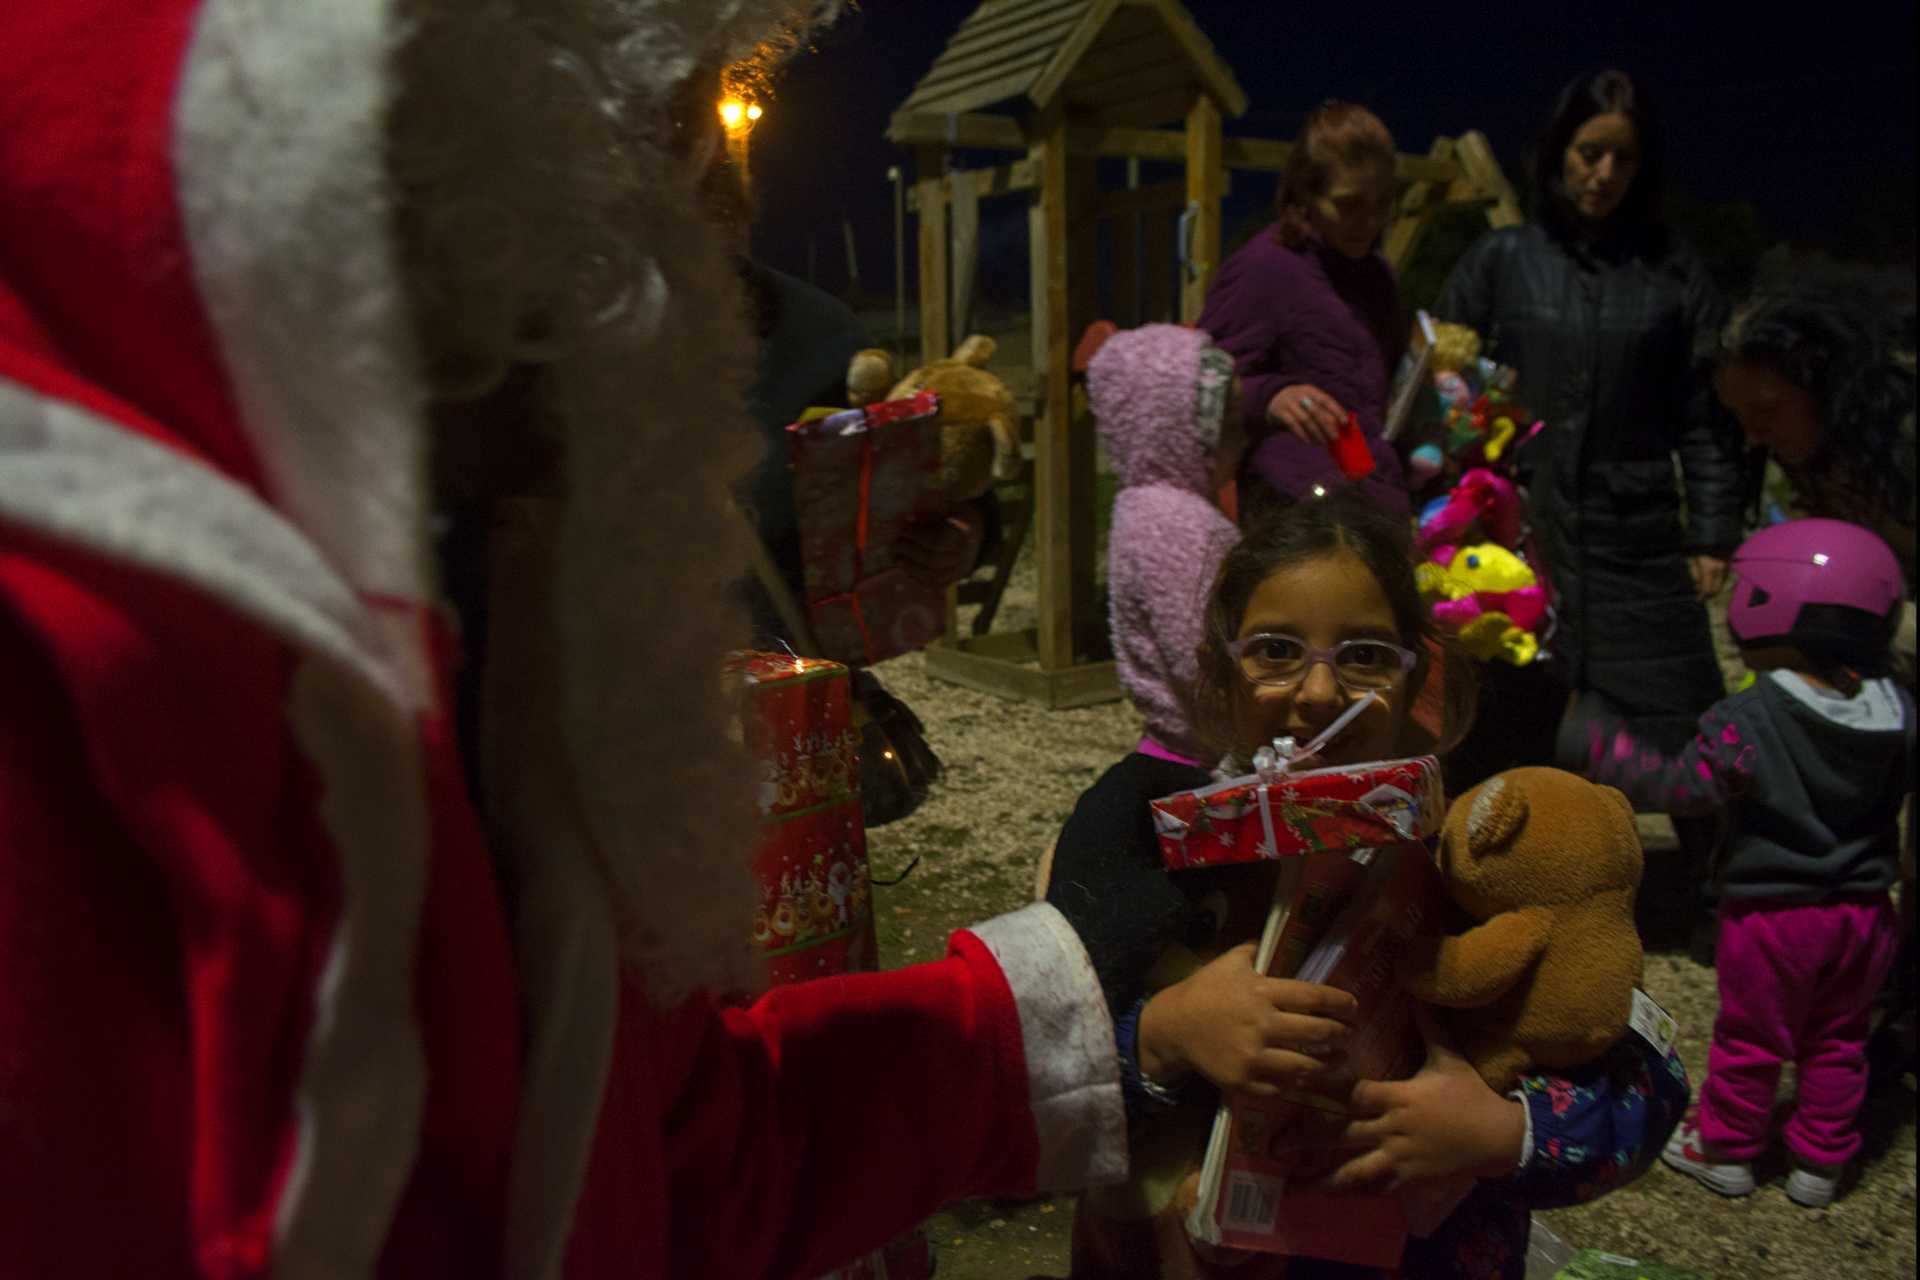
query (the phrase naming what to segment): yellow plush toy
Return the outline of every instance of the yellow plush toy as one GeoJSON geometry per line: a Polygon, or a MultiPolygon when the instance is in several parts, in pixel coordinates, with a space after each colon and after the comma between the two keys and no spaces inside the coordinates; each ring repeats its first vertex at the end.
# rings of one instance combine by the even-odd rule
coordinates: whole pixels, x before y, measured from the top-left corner
{"type": "Polygon", "coordinates": [[[985,368],[997,346],[991,338],[976,334],[963,341],[951,357],[914,369],[892,387],[885,398],[898,399],[922,390],[933,390],[940,396],[943,433],[942,486],[951,499],[961,500],[978,496],[996,479],[1011,479],[1019,473],[1021,460],[1013,393],[1005,383],[985,368]]]}
{"type": "Polygon", "coordinates": [[[1463,547],[1438,547],[1433,558],[1416,566],[1416,581],[1436,620],[1456,635],[1465,651],[1483,661],[1497,658],[1518,666],[1532,662],[1540,650],[1535,631],[1545,614],[1546,595],[1531,567],[1517,554],[1493,542],[1463,547]]]}
{"type": "Polygon", "coordinates": [[[1481,352],[1481,341],[1477,332],[1469,326],[1446,322],[1437,322],[1433,325],[1434,337],[1431,359],[1432,372],[1460,372],[1475,360],[1481,352]]]}
{"type": "Polygon", "coordinates": [[[1559,770],[1529,766],[1502,773],[1460,796],[1449,809],[1440,842],[1441,863],[1453,902],[1475,922],[1466,932],[1438,939],[1433,955],[1408,976],[1407,987],[1417,998],[1443,1009],[1464,1053],[1492,1088],[1505,1093],[1526,1070],[1564,1070],[1589,1062],[1614,1043],[1627,1027],[1643,956],[1632,913],[1644,861],[1630,805],[1620,792],[1559,770]]]}

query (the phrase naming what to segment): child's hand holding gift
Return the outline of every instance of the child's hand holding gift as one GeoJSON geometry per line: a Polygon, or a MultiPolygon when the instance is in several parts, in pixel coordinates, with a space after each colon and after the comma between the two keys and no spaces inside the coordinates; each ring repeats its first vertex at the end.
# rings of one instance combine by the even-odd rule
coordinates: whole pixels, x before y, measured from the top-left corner
{"type": "Polygon", "coordinates": [[[1378,1186],[1396,1190],[1410,1183],[1458,1176],[1503,1177],[1517,1169],[1525,1138],[1526,1120],[1524,1104],[1494,1092],[1452,1043],[1429,1010],[1415,1006],[1429,1057],[1421,1070],[1406,1081],[1358,1081],[1348,1097],[1355,1119],[1346,1126],[1341,1144],[1368,1148],[1342,1165],[1328,1180],[1330,1188],[1344,1190],[1378,1186]]]}
{"type": "Polygon", "coordinates": [[[1357,1004],[1351,994],[1332,987],[1264,976],[1253,968],[1254,943],[1246,943],[1223,954],[1189,976],[1154,995],[1142,1009],[1139,1026],[1139,1055],[1142,1074],[1159,1084],[1169,1084],[1192,1069],[1226,1091],[1269,1097],[1283,1087],[1298,1087],[1325,1072],[1347,1034],[1357,1004]]]}

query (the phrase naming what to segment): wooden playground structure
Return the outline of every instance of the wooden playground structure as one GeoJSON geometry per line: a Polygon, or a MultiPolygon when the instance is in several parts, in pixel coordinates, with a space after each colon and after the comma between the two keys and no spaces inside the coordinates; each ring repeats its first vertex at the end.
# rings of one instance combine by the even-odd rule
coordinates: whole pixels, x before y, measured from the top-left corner
{"type": "MultiPolygon", "coordinates": [[[[950,604],[947,636],[926,652],[928,671],[954,682],[1055,707],[1086,705],[1120,696],[1095,587],[1095,432],[1074,394],[1073,343],[1099,317],[1122,325],[1197,319],[1222,253],[1221,201],[1233,170],[1275,174],[1287,164],[1289,141],[1223,137],[1222,122],[1245,112],[1247,95],[1178,0],[982,0],[889,122],[888,138],[914,153],[913,207],[918,214],[919,318],[923,362],[945,357],[968,323],[977,255],[980,200],[1018,195],[1029,203],[1033,389],[1028,500],[1008,521],[1006,548],[991,580],[957,587],[954,602],[984,605],[974,627],[962,635],[950,604]],[[1031,529],[1039,579],[1037,626],[1021,632],[989,630],[1013,558],[1031,529]],[[958,169],[951,162],[955,150],[1004,152],[1014,158],[990,168],[958,169]],[[1098,161],[1105,156],[1127,160],[1127,186],[1101,191],[1098,161]],[[1141,186],[1141,163],[1184,166],[1183,177],[1141,186]]],[[[1481,206],[1494,227],[1522,221],[1515,196],[1482,134],[1438,139],[1427,154],[1397,157],[1400,194],[1384,250],[1397,269],[1410,259],[1427,227],[1447,206],[1481,206]]]]}

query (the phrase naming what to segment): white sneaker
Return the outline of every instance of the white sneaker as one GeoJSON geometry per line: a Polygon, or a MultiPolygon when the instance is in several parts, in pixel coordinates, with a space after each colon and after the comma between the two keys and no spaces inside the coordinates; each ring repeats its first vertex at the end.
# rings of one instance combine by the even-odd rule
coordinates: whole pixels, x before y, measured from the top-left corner
{"type": "Polygon", "coordinates": [[[1728,1161],[1716,1159],[1711,1155],[1699,1133],[1696,1116],[1690,1113],[1674,1131],[1662,1151],[1662,1160],[1669,1166],[1694,1178],[1710,1189],[1724,1196],[1735,1197],[1751,1193],[1756,1188],[1751,1163],[1744,1161],[1728,1161]]]}
{"type": "Polygon", "coordinates": [[[1823,1208],[1831,1204],[1836,1195],[1844,1166],[1824,1167],[1797,1165],[1790,1173],[1785,1185],[1786,1196],[1796,1204],[1810,1208],[1823,1208]]]}

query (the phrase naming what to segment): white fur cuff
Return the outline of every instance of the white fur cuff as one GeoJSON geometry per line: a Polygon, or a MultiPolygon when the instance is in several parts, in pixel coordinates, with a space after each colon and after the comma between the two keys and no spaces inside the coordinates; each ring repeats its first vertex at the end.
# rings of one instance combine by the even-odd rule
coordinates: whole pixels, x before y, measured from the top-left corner
{"type": "Polygon", "coordinates": [[[1075,1188],[1123,1180],[1127,1171],[1126,1132],[1113,1027],[1102,991],[1078,935],[1055,908],[1043,902],[992,920],[971,930],[995,956],[1015,997],[1024,1045],[1031,1104],[1040,1140],[1036,1190],[1075,1188]]]}

